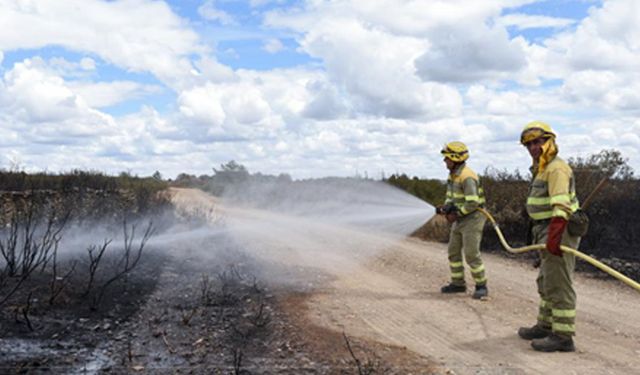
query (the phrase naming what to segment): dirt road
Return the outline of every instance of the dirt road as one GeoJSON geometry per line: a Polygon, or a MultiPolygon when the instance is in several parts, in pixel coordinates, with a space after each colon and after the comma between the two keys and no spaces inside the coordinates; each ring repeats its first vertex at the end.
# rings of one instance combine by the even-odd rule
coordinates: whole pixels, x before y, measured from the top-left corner
{"type": "Polygon", "coordinates": [[[534,323],[537,310],[537,294],[534,289],[536,270],[524,264],[490,254],[484,256],[489,278],[490,298],[484,302],[471,299],[469,293],[465,295],[445,296],[438,292],[439,286],[447,280],[445,245],[407,239],[389,249],[375,260],[348,275],[344,275],[309,301],[315,314],[309,318],[320,325],[346,331],[383,342],[404,346],[413,351],[442,363],[443,367],[459,374],[511,374],[528,373],[623,374],[640,373],[640,294],[626,286],[615,282],[590,279],[580,273],[575,280],[578,297],[577,352],[573,354],[561,353],[545,354],[534,352],[527,341],[519,339],[515,333],[519,326],[534,323]]]}
{"type": "MultiPolygon", "coordinates": [[[[440,294],[438,288],[448,280],[445,245],[411,239],[387,241],[373,253],[362,250],[371,247],[371,240],[349,237],[348,245],[332,253],[331,262],[341,264],[332,275],[332,281],[314,286],[315,292],[307,302],[309,321],[313,324],[362,338],[402,347],[440,363],[442,373],[471,374],[568,374],[640,374],[640,293],[616,281],[595,279],[579,273],[575,281],[578,298],[576,352],[544,354],[533,351],[527,342],[518,338],[515,332],[519,326],[534,324],[537,311],[538,298],[535,289],[536,271],[529,265],[495,255],[485,254],[484,258],[489,279],[490,297],[484,301],[472,300],[470,294],[449,296],[440,294]]],[[[293,258],[281,255],[297,246],[295,238],[281,240],[288,232],[279,232],[275,239],[265,235],[266,231],[260,231],[262,253],[278,254],[273,260],[285,264],[293,258]]],[[[311,238],[320,231],[317,227],[304,233],[307,248],[311,242],[320,241],[323,248],[336,248],[348,235],[343,228],[326,229],[323,225],[321,238],[311,238]]],[[[321,272],[331,272],[332,266],[320,261],[321,272]]],[[[301,249],[297,249],[296,266],[300,261],[301,249]]],[[[314,247],[314,259],[319,254],[314,247]]],[[[313,261],[304,264],[312,267],[313,261]]]]}

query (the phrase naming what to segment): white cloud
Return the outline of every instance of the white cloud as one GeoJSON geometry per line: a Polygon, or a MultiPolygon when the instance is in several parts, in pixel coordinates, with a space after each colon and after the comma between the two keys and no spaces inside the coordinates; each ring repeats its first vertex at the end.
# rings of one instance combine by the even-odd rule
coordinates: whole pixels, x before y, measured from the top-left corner
{"type": "Polygon", "coordinates": [[[520,95],[514,92],[506,92],[495,96],[490,99],[487,105],[487,110],[490,114],[499,115],[511,115],[522,114],[527,112],[526,106],[521,99],[520,95]]]}
{"type": "MultiPolygon", "coordinates": [[[[340,53],[343,58],[352,55],[368,55],[373,58],[360,68],[386,64],[384,51],[399,53],[400,48],[407,52],[400,53],[395,61],[395,68],[414,63],[422,79],[443,82],[454,82],[475,80],[495,76],[500,73],[511,73],[524,67],[526,60],[520,44],[510,41],[504,26],[496,24],[488,28],[489,21],[499,16],[503,7],[520,5],[531,1],[499,1],[477,2],[465,0],[451,1],[411,1],[401,2],[388,0],[371,2],[348,1],[327,3],[323,2],[309,2],[304,10],[290,13],[271,13],[267,18],[267,23],[278,26],[286,26],[303,33],[303,48],[313,55],[324,59],[329,65],[328,54],[340,53]],[[347,54],[343,46],[351,47],[347,54]],[[415,43],[407,43],[413,39],[415,43]]],[[[413,68],[403,73],[414,75],[413,68]]]]}
{"type": "Polygon", "coordinates": [[[640,111],[640,74],[626,74],[622,72],[602,71],[589,70],[573,73],[568,77],[563,87],[564,93],[570,98],[586,105],[592,105],[601,107],[602,109],[621,110],[631,110],[640,111]]]}
{"type": "Polygon", "coordinates": [[[562,33],[552,37],[544,43],[545,48],[531,65],[536,66],[537,74],[564,80],[562,89],[567,99],[575,104],[607,111],[640,111],[640,96],[638,92],[640,85],[640,75],[637,71],[640,61],[640,6],[636,1],[622,0],[610,0],[603,3],[602,7],[590,9],[589,16],[582,20],[574,32],[562,33]]]}
{"type": "Polygon", "coordinates": [[[59,75],[62,77],[75,77],[86,76],[89,72],[82,67],[82,60],[79,62],[71,61],[63,57],[53,57],[45,61],[41,59],[42,61],[40,64],[42,68],[50,70],[54,74],[59,75]]]}
{"type": "Polygon", "coordinates": [[[73,112],[81,107],[92,108],[107,107],[127,100],[139,98],[149,94],[160,92],[162,88],[156,85],[147,85],[129,81],[92,82],[85,79],[76,79],[69,81],[65,81],[65,77],[84,78],[85,70],[92,70],[93,59],[83,58],[77,63],[61,58],[52,58],[47,62],[38,56],[18,63],[4,76],[10,90],[16,95],[15,100],[23,100],[23,104],[34,100],[34,105],[23,105],[24,110],[42,121],[53,121],[55,117],[49,118],[44,114],[58,112],[63,119],[68,115],[64,115],[65,107],[73,112]],[[46,107],[49,101],[53,101],[50,107],[46,107]],[[43,103],[39,104],[40,98],[44,98],[43,103]],[[34,92],[26,92],[27,89],[34,92]],[[28,112],[25,108],[31,108],[28,112]]]}
{"type": "Polygon", "coordinates": [[[575,20],[566,18],[542,16],[538,15],[531,15],[518,13],[516,14],[510,14],[500,17],[496,22],[503,26],[514,26],[521,30],[536,28],[563,28],[576,23],[575,20]]]}
{"type": "Polygon", "coordinates": [[[194,141],[202,141],[218,139],[248,139],[272,136],[274,131],[282,126],[282,122],[279,116],[272,109],[264,94],[258,87],[244,83],[215,85],[210,83],[183,92],[178,99],[181,116],[184,116],[183,129],[189,138],[194,141]]]}
{"type": "MultiPolygon", "coordinates": [[[[299,26],[304,33],[300,41],[301,47],[312,56],[321,58],[324,62],[330,81],[347,94],[355,111],[365,114],[394,117],[432,117],[449,116],[458,112],[460,107],[460,97],[456,90],[439,84],[421,82],[415,74],[414,60],[426,46],[425,41],[409,36],[398,36],[387,33],[360,20],[348,18],[341,14],[336,14],[331,17],[327,16],[299,26]]],[[[280,24],[297,26],[296,21],[300,18],[291,19],[284,16],[271,20],[280,24]]]]}
{"type": "Polygon", "coordinates": [[[289,148],[286,142],[282,141],[278,141],[275,145],[275,147],[274,147],[276,151],[283,152],[287,151],[289,148]]]}
{"type": "Polygon", "coordinates": [[[588,17],[582,20],[574,33],[557,35],[546,42],[548,47],[563,54],[567,65],[574,70],[600,70],[635,71],[640,64],[640,10],[640,4],[633,0],[610,0],[604,2],[601,8],[591,8],[588,17]]]}
{"type": "Polygon", "coordinates": [[[160,86],[150,85],[146,85],[130,81],[113,81],[109,82],[100,82],[96,83],[88,82],[75,82],[68,84],[73,91],[82,98],[89,107],[96,108],[108,107],[129,100],[141,98],[147,95],[160,92],[163,90],[160,86]]]}
{"type": "Polygon", "coordinates": [[[96,65],[95,60],[92,59],[87,57],[85,57],[80,60],[80,67],[85,70],[91,71],[96,69],[96,65]]]}
{"type": "Polygon", "coordinates": [[[269,38],[265,43],[263,47],[263,49],[269,53],[274,54],[283,50],[284,46],[280,40],[273,38],[269,38]]]}
{"type": "Polygon", "coordinates": [[[198,87],[184,92],[179,96],[178,100],[180,111],[186,118],[194,120],[195,122],[204,124],[213,128],[220,128],[223,124],[226,118],[226,114],[220,102],[220,95],[212,85],[208,85],[203,87],[198,87]]]}
{"type": "Polygon", "coordinates": [[[501,27],[488,28],[483,25],[472,25],[474,32],[470,33],[468,27],[462,28],[444,28],[435,33],[431,39],[434,45],[416,60],[416,66],[418,73],[423,79],[444,82],[467,82],[495,78],[506,78],[506,74],[513,74],[524,68],[526,64],[525,52],[517,41],[510,40],[506,31],[501,27]]]}
{"type": "Polygon", "coordinates": [[[223,99],[224,106],[228,115],[236,120],[240,124],[250,125],[260,123],[261,121],[269,118],[271,114],[271,108],[261,93],[256,87],[250,86],[236,86],[224,90],[223,99]]]}
{"type": "Polygon", "coordinates": [[[559,51],[552,48],[546,48],[537,44],[529,44],[518,38],[526,55],[527,63],[525,69],[519,73],[516,77],[519,83],[528,86],[540,86],[543,79],[562,79],[571,72],[567,65],[563,63],[564,59],[563,51],[559,51]]]}
{"type": "Polygon", "coordinates": [[[275,70],[268,72],[262,72],[243,70],[238,71],[238,76],[242,82],[242,85],[250,85],[259,90],[263,99],[268,102],[274,114],[286,119],[290,122],[292,127],[296,127],[299,118],[313,97],[313,93],[309,91],[309,82],[326,81],[326,76],[320,71],[293,68],[284,70],[275,70]]]}
{"type": "Polygon", "coordinates": [[[521,5],[528,1],[503,1],[477,2],[460,0],[456,1],[408,1],[400,3],[393,1],[361,2],[355,1],[305,3],[306,7],[289,12],[280,11],[270,13],[266,18],[266,25],[289,28],[300,33],[299,42],[304,51],[322,60],[332,82],[343,92],[354,110],[364,114],[403,118],[456,116],[460,111],[461,100],[456,90],[447,84],[488,79],[508,78],[527,68],[524,42],[518,39],[510,40],[505,28],[495,23],[489,28],[490,20],[498,17],[503,7],[521,5]]]}
{"type": "Polygon", "coordinates": [[[228,48],[221,52],[223,52],[223,54],[231,58],[236,59],[236,60],[240,58],[240,56],[236,49],[232,48],[228,48]]]}
{"type": "Polygon", "coordinates": [[[282,11],[271,13],[267,18],[267,23],[285,24],[289,27],[299,30],[309,28],[314,29],[314,24],[324,19],[337,18],[358,19],[390,34],[420,37],[428,36],[430,31],[441,27],[456,26],[462,29],[482,24],[488,19],[497,18],[505,7],[515,7],[536,1],[534,0],[490,0],[486,1],[464,0],[409,0],[400,2],[396,0],[386,0],[370,1],[348,0],[350,1],[332,2],[308,1],[305,9],[295,9],[287,15],[282,11]]]}
{"type": "MultiPolygon", "coordinates": [[[[174,14],[164,2],[146,0],[45,2],[0,0],[0,20],[8,32],[0,34],[0,48],[3,52],[54,45],[65,51],[46,60],[31,58],[13,65],[0,81],[0,122],[11,125],[0,128],[1,152],[21,157],[24,163],[54,170],[72,166],[150,174],[157,169],[168,177],[180,173],[211,173],[211,167],[234,158],[254,171],[266,173],[290,173],[295,177],[367,174],[403,172],[430,177],[447,176],[439,152],[444,141],[464,140],[472,150],[471,164],[479,172],[487,166],[525,170],[530,159],[517,141],[523,125],[533,119],[545,120],[557,129],[563,157],[590,154],[604,148],[616,148],[640,166],[640,91],[638,17],[635,3],[624,0],[608,0],[573,27],[569,20],[520,14],[501,17],[503,10],[534,1],[472,0],[309,1],[268,14],[261,28],[267,34],[252,34],[251,41],[275,41],[262,47],[273,54],[281,50],[283,38],[299,41],[298,52],[314,58],[307,66],[266,70],[235,69],[222,63],[229,56],[210,56],[200,40],[216,45],[219,35],[206,34],[225,29],[197,19],[191,24],[174,14]],[[150,101],[137,113],[115,117],[98,110],[171,88],[178,99],[164,108],[150,101]],[[101,74],[113,64],[125,71],[151,73],[134,76],[161,80],[158,86],[121,78],[107,80],[101,74]],[[510,25],[515,30],[544,27],[553,35],[545,40],[528,41],[522,36],[510,37],[504,28],[510,25]],[[29,32],[19,25],[33,25],[29,32]]],[[[199,9],[220,24],[231,21],[209,0],[199,9]]],[[[252,0],[252,16],[258,16],[263,5],[283,5],[283,1],[252,0]]],[[[219,44],[215,48],[231,50],[244,67],[239,43],[219,44]]]]}
{"type": "Polygon", "coordinates": [[[64,83],[61,77],[51,75],[39,68],[44,62],[40,59],[28,59],[21,63],[15,64],[13,69],[6,73],[4,77],[4,83],[3,102],[10,112],[16,115],[22,120],[28,122],[53,122],[75,116],[82,104],[79,99],[64,83]]]}
{"type": "Polygon", "coordinates": [[[260,7],[269,4],[273,3],[276,4],[281,4],[286,3],[286,0],[250,0],[249,2],[251,7],[260,7]]]}
{"type": "Polygon", "coordinates": [[[573,73],[565,80],[564,89],[567,95],[578,100],[585,100],[591,102],[600,102],[609,92],[610,88],[620,86],[621,83],[620,78],[617,74],[607,71],[582,71],[573,73]]]}
{"type": "MultiPolygon", "coordinates": [[[[494,90],[482,85],[474,85],[469,88],[465,95],[465,99],[469,104],[474,112],[489,116],[525,116],[531,112],[528,104],[533,102],[533,97],[511,91],[494,90]]],[[[468,111],[467,115],[471,114],[468,111]]]]}
{"type": "Polygon", "coordinates": [[[54,45],[72,50],[90,52],[111,63],[130,71],[149,72],[173,87],[179,87],[191,81],[187,73],[192,69],[187,55],[206,53],[206,49],[200,45],[198,35],[190,29],[185,21],[174,14],[165,2],[146,0],[128,0],[107,2],[95,0],[69,0],[62,2],[5,0],[0,3],[0,22],[3,26],[3,31],[0,35],[0,50],[33,49],[54,45]]]}
{"type": "Polygon", "coordinates": [[[303,116],[320,120],[325,120],[338,118],[346,114],[348,110],[347,102],[347,98],[340,95],[336,87],[325,81],[311,81],[307,86],[310,97],[302,113],[303,116]]]}
{"type": "Polygon", "coordinates": [[[66,84],[62,78],[51,73],[41,59],[35,58],[14,65],[13,69],[5,73],[0,92],[0,103],[11,120],[8,122],[12,127],[23,130],[25,137],[40,142],[64,142],[65,137],[82,137],[108,133],[113,123],[110,117],[89,107],[85,101],[66,84]]]}
{"type": "MultiPolygon", "coordinates": [[[[20,145],[24,142],[24,138],[20,136],[20,132],[16,130],[5,127],[0,127],[0,147],[6,148],[13,147],[20,145]]],[[[3,122],[7,120],[5,116],[0,116],[0,120],[3,122]]]]}
{"type": "Polygon", "coordinates": [[[129,126],[133,126],[136,128],[143,128],[151,134],[158,143],[162,143],[166,140],[171,138],[171,135],[175,135],[179,130],[179,125],[168,116],[162,116],[155,108],[148,106],[143,106],[139,112],[126,115],[118,119],[118,124],[125,129],[129,126]]]}
{"type": "Polygon", "coordinates": [[[235,18],[228,13],[217,8],[216,7],[216,0],[206,0],[198,9],[198,14],[204,19],[212,21],[217,21],[224,25],[229,25],[236,24],[235,18]]]}
{"type": "Polygon", "coordinates": [[[220,63],[214,59],[210,57],[204,57],[194,63],[199,70],[198,72],[202,74],[201,81],[217,83],[233,81],[237,79],[236,75],[232,69],[220,63]]]}

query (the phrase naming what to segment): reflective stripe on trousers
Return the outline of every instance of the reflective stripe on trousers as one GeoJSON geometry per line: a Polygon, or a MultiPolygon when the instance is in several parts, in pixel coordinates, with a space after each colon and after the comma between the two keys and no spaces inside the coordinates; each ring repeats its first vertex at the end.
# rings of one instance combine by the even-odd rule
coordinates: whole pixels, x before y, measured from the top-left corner
{"type": "MultiPolygon", "coordinates": [[[[567,336],[575,335],[576,295],[572,283],[572,279],[575,266],[575,255],[563,253],[561,257],[552,254],[542,249],[540,270],[536,281],[540,298],[540,303],[538,317],[538,324],[544,327],[550,327],[554,333],[567,336]]],[[[532,229],[534,243],[545,244],[547,239],[548,221],[537,222],[532,229]]],[[[561,244],[573,248],[577,248],[580,241],[579,237],[570,236],[565,229],[562,239],[561,244]]]]}
{"type": "Polygon", "coordinates": [[[482,237],[482,232],[486,219],[480,212],[476,211],[460,219],[454,223],[451,230],[448,248],[448,256],[451,275],[451,282],[455,285],[465,285],[463,258],[470,267],[472,276],[476,285],[482,285],[486,284],[485,268],[481,258],[480,249],[480,244],[482,237]]]}

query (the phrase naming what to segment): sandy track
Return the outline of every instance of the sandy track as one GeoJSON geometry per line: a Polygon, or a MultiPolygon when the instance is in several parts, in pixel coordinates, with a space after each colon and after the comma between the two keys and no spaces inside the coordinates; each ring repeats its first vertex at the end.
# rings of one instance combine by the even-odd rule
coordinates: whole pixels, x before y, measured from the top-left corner
{"type": "Polygon", "coordinates": [[[442,295],[438,292],[440,285],[447,281],[446,250],[444,245],[413,240],[407,240],[390,249],[368,265],[340,278],[310,301],[314,321],[321,325],[401,346],[442,363],[445,368],[459,374],[515,374],[526,373],[625,374],[640,373],[640,294],[626,286],[613,281],[594,280],[581,275],[576,276],[578,321],[577,352],[544,354],[533,351],[527,341],[519,339],[515,333],[519,326],[534,323],[538,301],[534,286],[537,271],[526,265],[494,255],[484,255],[488,273],[491,296],[487,301],[477,301],[470,298],[470,294],[449,296],[442,295]]]}
{"type": "MultiPolygon", "coordinates": [[[[368,249],[375,243],[381,243],[373,235],[368,239],[340,228],[329,228],[325,226],[304,226],[305,233],[297,236],[281,229],[292,222],[277,220],[278,227],[265,227],[259,234],[262,254],[276,254],[277,262],[317,266],[324,272],[333,272],[333,282],[320,286],[308,302],[309,320],[316,325],[383,343],[401,346],[441,364],[443,373],[478,374],[640,374],[640,293],[616,281],[594,279],[579,273],[575,282],[578,295],[576,353],[539,353],[532,350],[528,342],[517,338],[516,331],[519,326],[534,324],[537,311],[538,298],[535,288],[536,270],[528,265],[491,254],[484,255],[489,280],[490,298],[484,302],[471,299],[470,294],[449,296],[440,294],[438,288],[448,280],[448,274],[445,245],[411,239],[386,242],[372,254],[368,249]],[[312,262],[291,254],[307,254],[312,250],[312,262]],[[327,247],[339,250],[327,256],[319,256],[327,247]]],[[[218,202],[203,193],[187,189],[174,189],[174,201],[183,206],[195,202],[198,209],[214,221],[218,218],[218,202]]],[[[248,232],[247,245],[256,242],[248,232]]],[[[266,220],[263,213],[259,221],[266,220]]]]}

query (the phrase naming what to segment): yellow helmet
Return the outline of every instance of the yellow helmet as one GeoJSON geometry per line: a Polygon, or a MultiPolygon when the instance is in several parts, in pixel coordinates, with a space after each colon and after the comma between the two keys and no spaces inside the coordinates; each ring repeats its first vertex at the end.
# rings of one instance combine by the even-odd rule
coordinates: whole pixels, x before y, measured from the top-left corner
{"type": "Polygon", "coordinates": [[[540,137],[549,138],[555,138],[556,135],[548,124],[540,121],[533,121],[526,125],[521,133],[521,138],[520,140],[521,144],[525,145],[529,142],[540,137]]]}
{"type": "Polygon", "coordinates": [[[463,162],[469,158],[469,152],[467,147],[463,142],[456,141],[445,144],[441,152],[445,157],[457,163],[459,162],[463,162]]]}

